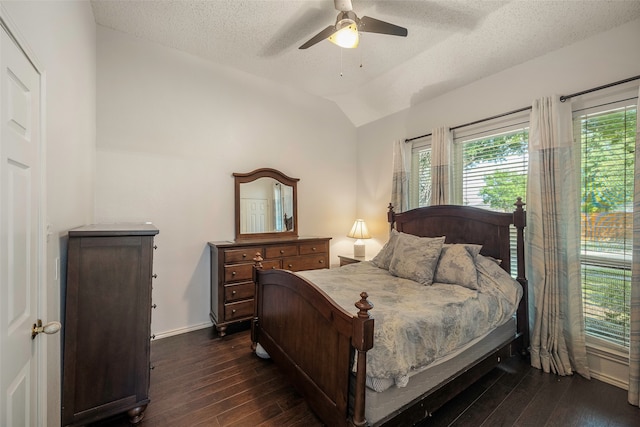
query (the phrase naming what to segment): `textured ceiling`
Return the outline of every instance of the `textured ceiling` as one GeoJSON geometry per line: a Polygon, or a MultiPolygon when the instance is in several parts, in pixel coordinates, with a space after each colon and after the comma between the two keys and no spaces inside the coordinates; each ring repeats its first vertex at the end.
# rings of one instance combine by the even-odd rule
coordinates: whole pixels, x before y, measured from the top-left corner
{"type": "Polygon", "coordinates": [[[524,0],[504,1],[469,0],[421,1],[375,1],[353,0],[353,10],[359,17],[368,16],[406,27],[408,38],[364,33],[357,49],[342,49],[325,40],[306,50],[299,50],[298,46],[335,21],[337,14],[332,0],[302,1],[273,0],[145,1],[91,0],[97,24],[130,34],[202,57],[218,63],[299,89],[335,102],[357,127],[461,86],[640,17],[640,0],[586,1],[563,0],[557,1],[524,0]]]}

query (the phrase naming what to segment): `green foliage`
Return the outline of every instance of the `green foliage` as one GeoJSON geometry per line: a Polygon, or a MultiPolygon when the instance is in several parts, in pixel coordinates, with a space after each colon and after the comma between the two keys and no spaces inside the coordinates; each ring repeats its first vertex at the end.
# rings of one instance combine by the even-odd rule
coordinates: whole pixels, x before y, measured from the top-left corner
{"type": "Polygon", "coordinates": [[[497,171],[485,177],[485,187],[481,189],[480,194],[484,203],[493,209],[502,211],[509,212],[514,210],[514,203],[518,197],[525,197],[527,175],[518,172],[508,171],[497,171]]]}
{"type": "Polygon", "coordinates": [[[525,198],[526,188],[526,172],[504,169],[500,169],[499,165],[508,161],[515,156],[521,157],[527,154],[528,144],[528,131],[519,132],[492,137],[475,141],[465,144],[463,156],[464,171],[495,165],[495,171],[484,176],[484,185],[479,191],[479,195],[485,204],[496,210],[509,212],[514,209],[513,205],[517,197],[525,198]]]}
{"type": "Polygon", "coordinates": [[[465,144],[464,155],[464,170],[477,167],[479,164],[488,162],[497,163],[506,161],[509,156],[526,154],[528,143],[528,131],[520,132],[490,137],[465,144]]]}
{"type": "Polygon", "coordinates": [[[582,212],[589,213],[617,211],[624,211],[626,205],[633,201],[633,180],[635,143],[636,113],[635,109],[629,109],[603,113],[582,118],[580,122],[582,141],[582,164],[581,169],[583,194],[582,195],[582,212]]]}
{"type": "Polygon", "coordinates": [[[430,203],[432,186],[431,185],[431,176],[430,172],[431,164],[431,150],[420,151],[418,160],[419,164],[419,170],[423,172],[420,177],[418,184],[418,206],[426,206],[430,203]]]}
{"type": "MultiPolygon", "coordinates": [[[[582,139],[582,160],[581,164],[582,188],[582,212],[588,213],[618,211],[624,211],[626,206],[633,201],[633,191],[636,119],[636,109],[620,109],[582,118],[580,124],[580,132],[582,139]]],[[[518,197],[524,197],[526,192],[526,176],[518,172],[498,170],[498,166],[508,160],[510,156],[521,156],[527,154],[528,144],[528,131],[514,133],[482,139],[465,144],[463,162],[465,171],[494,164],[497,170],[484,176],[485,186],[478,191],[482,201],[493,209],[509,211],[513,208],[513,202],[518,197]]]]}

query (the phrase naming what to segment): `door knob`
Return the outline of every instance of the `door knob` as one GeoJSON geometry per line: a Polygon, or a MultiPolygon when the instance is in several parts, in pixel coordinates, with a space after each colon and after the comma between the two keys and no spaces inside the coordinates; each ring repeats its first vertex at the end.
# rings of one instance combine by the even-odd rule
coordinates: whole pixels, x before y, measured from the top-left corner
{"type": "Polygon", "coordinates": [[[32,340],[40,333],[50,334],[54,334],[58,332],[61,328],[61,323],[57,321],[51,321],[44,325],[42,324],[42,320],[38,318],[37,323],[33,323],[32,330],[32,340]]]}

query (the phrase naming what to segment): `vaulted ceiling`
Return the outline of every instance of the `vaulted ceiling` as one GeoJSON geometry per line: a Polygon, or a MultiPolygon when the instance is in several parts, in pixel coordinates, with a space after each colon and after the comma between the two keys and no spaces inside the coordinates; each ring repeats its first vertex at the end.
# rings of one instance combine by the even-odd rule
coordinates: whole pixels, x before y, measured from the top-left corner
{"type": "Polygon", "coordinates": [[[325,40],[303,51],[297,48],[327,26],[334,24],[338,13],[332,0],[295,1],[285,0],[177,0],[148,0],[138,1],[91,0],[97,24],[205,58],[221,65],[253,74],[335,102],[355,125],[359,126],[396,112],[474,81],[640,17],[640,0],[597,1],[541,0],[488,1],[482,0],[382,1],[353,0],[353,10],[359,17],[368,16],[408,28],[407,38],[369,33],[362,34],[358,49],[343,49],[325,40]]]}

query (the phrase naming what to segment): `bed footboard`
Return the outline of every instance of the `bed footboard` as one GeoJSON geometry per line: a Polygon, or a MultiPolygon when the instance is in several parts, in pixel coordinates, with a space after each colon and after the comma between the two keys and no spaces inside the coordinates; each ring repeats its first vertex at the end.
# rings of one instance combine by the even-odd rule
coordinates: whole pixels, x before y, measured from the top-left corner
{"type": "Polygon", "coordinates": [[[357,315],[346,312],[321,290],[305,279],[286,270],[262,270],[262,258],[258,255],[254,260],[256,264],[254,280],[256,284],[256,315],[252,323],[252,340],[254,344],[259,342],[316,413],[329,426],[364,426],[366,422],[364,414],[365,402],[366,353],[373,345],[373,321],[367,312],[373,307],[367,300],[367,295],[364,291],[355,305],[359,310],[357,315]],[[349,407],[349,386],[353,357],[357,359],[354,407],[349,407]]]}

